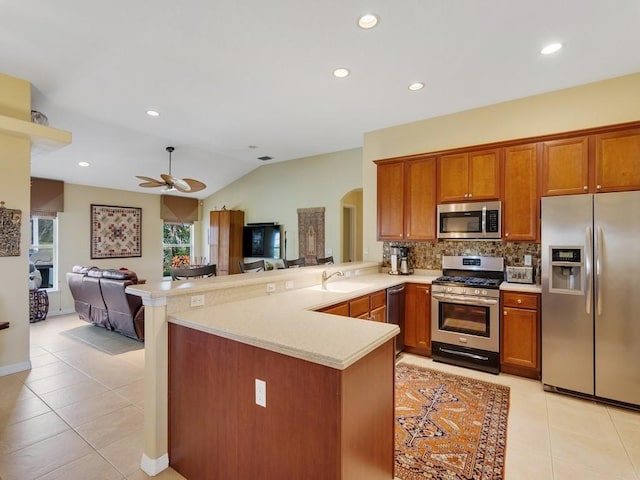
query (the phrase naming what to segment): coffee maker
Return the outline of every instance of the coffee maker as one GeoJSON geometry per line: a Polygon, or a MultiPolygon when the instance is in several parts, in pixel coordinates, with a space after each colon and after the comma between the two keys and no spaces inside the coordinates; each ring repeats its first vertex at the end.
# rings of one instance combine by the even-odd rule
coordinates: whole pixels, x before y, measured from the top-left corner
{"type": "Polygon", "coordinates": [[[394,275],[407,275],[413,273],[413,269],[410,264],[409,257],[409,247],[391,246],[390,249],[391,254],[390,261],[391,268],[390,266],[389,274],[394,275]]]}

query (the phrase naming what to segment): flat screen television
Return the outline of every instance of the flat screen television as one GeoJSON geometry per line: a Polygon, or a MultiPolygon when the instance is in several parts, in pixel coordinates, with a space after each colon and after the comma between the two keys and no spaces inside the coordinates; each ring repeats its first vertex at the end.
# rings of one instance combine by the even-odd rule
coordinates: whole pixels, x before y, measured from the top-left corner
{"type": "Polygon", "coordinates": [[[281,226],[273,223],[263,223],[261,224],[249,224],[243,227],[243,257],[270,258],[281,258],[281,226]]]}

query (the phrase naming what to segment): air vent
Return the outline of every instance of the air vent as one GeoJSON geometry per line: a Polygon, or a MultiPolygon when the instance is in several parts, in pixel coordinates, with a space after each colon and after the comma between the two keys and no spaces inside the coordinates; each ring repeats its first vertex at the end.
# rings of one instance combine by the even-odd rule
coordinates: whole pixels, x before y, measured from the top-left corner
{"type": "Polygon", "coordinates": [[[272,160],[273,157],[267,156],[261,156],[263,157],[258,157],[259,160],[263,161],[267,161],[272,160]]]}

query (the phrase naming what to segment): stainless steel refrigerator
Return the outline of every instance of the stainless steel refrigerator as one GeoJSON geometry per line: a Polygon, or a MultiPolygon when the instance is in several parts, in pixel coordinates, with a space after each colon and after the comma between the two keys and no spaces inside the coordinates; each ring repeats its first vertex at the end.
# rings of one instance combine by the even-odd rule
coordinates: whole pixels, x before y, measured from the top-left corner
{"type": "Polygon", "coordinates": [[[571,392],[632,405],[640,406],[640,191],[545,197],[542,201],[542,381],[546,389],[571,392]]]}

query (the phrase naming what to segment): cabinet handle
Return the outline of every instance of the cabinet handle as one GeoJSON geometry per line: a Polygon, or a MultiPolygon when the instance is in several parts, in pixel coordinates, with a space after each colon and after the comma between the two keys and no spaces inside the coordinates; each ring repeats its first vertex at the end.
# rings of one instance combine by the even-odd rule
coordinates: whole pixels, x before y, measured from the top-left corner
{"type": "Polygon", "coordinates": [[[505,237],[509,237],[510,234],[509,233],[505,233],[505,237]]]}
{"type": "Polygon", "coordinates": [[[520,304],[522,303],[522,300],[521,299],[517,299],[517,303],[520,304]]]}
{"type": "Polygon", "coordinates": [[[471,198],[472,197],[472,193],[469,193],[468,196],[468,198],[471,198]]]}
{"type": "Polygon", "coordinates": [[[507,311],[505,311],[507,310],[503,311],[503,316],[507,316],[507,311]]]}
{"type": "Polygon", "coordinates": [[[596,189],[599,190],[601,189],[601,185],[596,185],[596,189]]]}
{"type": "Polygon", "coordinates": [[[583,186],[583,190],[586,191],[588,190],[588,186],[584,185],[586,186],[583,186]]]}

